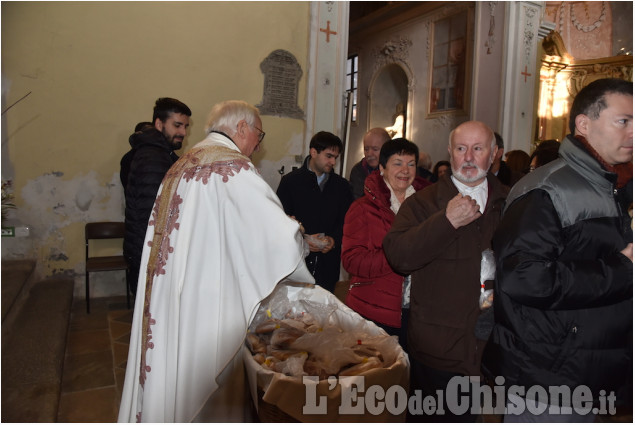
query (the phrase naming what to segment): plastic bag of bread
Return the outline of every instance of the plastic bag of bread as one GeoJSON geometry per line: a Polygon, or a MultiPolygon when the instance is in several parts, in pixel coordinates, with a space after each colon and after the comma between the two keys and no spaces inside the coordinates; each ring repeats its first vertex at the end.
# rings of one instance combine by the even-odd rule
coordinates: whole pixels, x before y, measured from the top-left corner
{"type": "MultiPolygon", "coordinates": [[[[243,356],[254,402],[258,406],[272,406],[299,421],[320,422],[381,422],[404,421],[406,413],[393,414],[387,411],[377,415],[365,413],[340,415],[341,394],[357,386],[355,379],[363,377],[366,389],[376,384],[387,390],[394,386],[401,386],[407,394],[408,388],[409,364],[407,356],[394,337],[388,335],[373,323],[364,319],[337,299],[333,294],[316,285],[298,283],[292,284],[279,284],[269,297],[262,301],[251,322],[247,336],[243,356]],[[325,412],[319,415],[305,413],[303,409],[307,402],[307,388],[303,380],[309,378],[317,382],[315,398],[326,401],[325,412]],[[266,344],[266,350],[262,353],[262,344],[266,344]],[[255,347],[261,351],[251,351],[255,347]]],[[[260,420],[271,421],[269,416],[260,420]]]]}

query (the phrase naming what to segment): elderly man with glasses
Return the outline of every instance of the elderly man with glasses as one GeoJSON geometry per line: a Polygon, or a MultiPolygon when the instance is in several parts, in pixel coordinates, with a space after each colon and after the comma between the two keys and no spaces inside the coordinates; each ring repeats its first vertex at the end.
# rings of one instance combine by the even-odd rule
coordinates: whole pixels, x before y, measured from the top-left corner
{"type": "Polygon", "coordinates": [[[251,420],[249,393],[244,386],[244,370],[240,351],[251,314],[262,299],[269,295],[278,282],[286,278],[302,282],[314,282],[304,262],[305,246],[299,223],[286,215],[277,196],[256,170],[250,156],[258,150],[265,135],[257,108],[241,101],[226,101],[215,106],[209,116],[205,139],[198,143],[169,170],[157,197],[144,242],[141,275],[132,326],[126,376],[119,415],[119,422],[246,422],[251,420]]]}

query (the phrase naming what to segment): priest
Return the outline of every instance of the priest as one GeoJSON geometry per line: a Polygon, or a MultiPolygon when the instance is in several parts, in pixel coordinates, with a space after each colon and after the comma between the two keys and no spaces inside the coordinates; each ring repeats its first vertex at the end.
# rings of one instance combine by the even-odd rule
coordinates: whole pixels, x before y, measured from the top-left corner
{"type": "Polygon", "coordinates": [[[225,101],[213,107],[206,126],[207,137],[174,164],[163,181],[153,208],[145,239],[132,328],[126,374],[119,414],[119,422],[247,421],[250,408],[244,387],[244,373],[240,351],[249,322],[259,302],[268,295],[278,283],[286,279],[314,283],[305,265],[305,247],[299,224],[285,214],[278,197],[259,174],[251,160],[252,153],[258,151],[265,134],[257,108],[241,101],[225,101]]]}

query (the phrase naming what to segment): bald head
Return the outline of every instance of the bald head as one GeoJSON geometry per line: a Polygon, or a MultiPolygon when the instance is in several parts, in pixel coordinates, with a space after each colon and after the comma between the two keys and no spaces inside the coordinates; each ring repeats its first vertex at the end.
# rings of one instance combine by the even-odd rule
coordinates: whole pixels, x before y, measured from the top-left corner
{"type": "Polygon", "coordinates": [[[391,139],[387,131],[383,128],[373,128],[368,131],[363,138],[364,156],[369,166],[375,169],[379,164],[379,155],[381,148],[385,142],[391,139]]]}

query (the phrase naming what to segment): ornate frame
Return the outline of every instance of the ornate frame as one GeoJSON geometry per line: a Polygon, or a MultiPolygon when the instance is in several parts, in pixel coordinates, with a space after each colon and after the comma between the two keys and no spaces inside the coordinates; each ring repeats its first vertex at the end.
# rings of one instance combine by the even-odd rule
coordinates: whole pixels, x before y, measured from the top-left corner
{"type": "Polygon", "coordinates": [[[440,115],[455,114],[469,114],[472,79],[472,70],[474,51],[474,6],[468,5],[458,8],[445,8],[438,16],[434,17],[433,21],[429,26],[428,60],[429,62],[429,89],[426,109],[427,113],[427,118],[434,118],[440,115]],[[441,21],[462,13],[466,13],[466,24],[464,44],[464,57],[461,65],[463,66],[462,77],[462,85],[460,96],[462,101],[460,106],[452,108],[446,108],[439,110],[434,110],[432,106],[432,100],[435,95],[436,88],[434,86],[434,69],[435,47],[434,37],[436,25],[441,21]]]}

